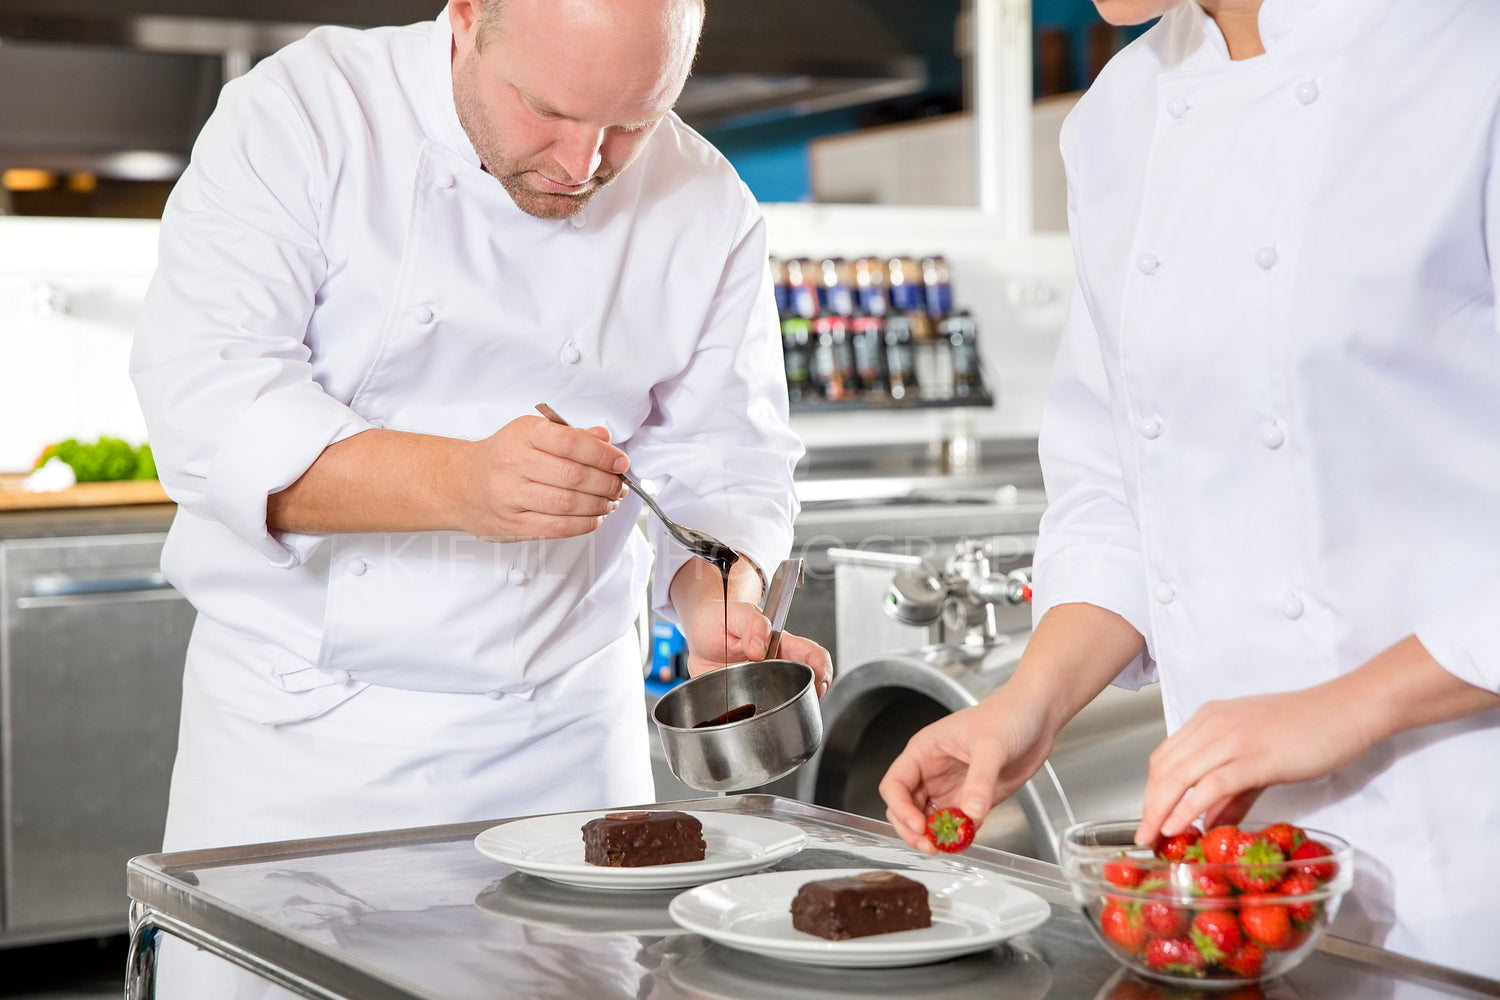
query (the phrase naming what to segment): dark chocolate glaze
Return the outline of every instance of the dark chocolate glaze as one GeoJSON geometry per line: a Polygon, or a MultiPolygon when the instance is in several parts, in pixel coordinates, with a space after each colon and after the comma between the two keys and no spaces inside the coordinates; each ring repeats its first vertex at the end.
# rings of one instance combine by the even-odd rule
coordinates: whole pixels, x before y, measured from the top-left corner
{"type": "Polygon", "coordinates": [[[891,871],[874,871],[846,877],[809,882],[801,887],[791,906],[792,921],[794,929],[830,940],[840,940],[931,926],[931,913],[926,886],[891,871]]]}
{"type": "Polygon", "coordinates": [[[638,867],[703,860],[706,854],[706,844],[703,838],[701,822],[691,814],[668,810],[611,813],[591,820],[582,827],[586,863],[599,866],[618,867],[638,867]]]}
{"type": "Polygon", "coordinates": [[[750,718],[756,714],[758,708],[753,704],[748,703],[734,707],[712,719],[696,723],[692,728],[696,729],[722,725],[750,718]]]}

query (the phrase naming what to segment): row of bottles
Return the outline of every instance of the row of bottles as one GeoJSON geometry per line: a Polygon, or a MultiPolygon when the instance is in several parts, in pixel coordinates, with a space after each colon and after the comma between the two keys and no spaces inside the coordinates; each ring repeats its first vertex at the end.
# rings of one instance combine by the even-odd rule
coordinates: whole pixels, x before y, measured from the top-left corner
{"type": "Polygon", "coordinates": [[[838,256],[817,261],[807,258],[771,258],[771,268],[779,315],[784,319],[793,315],[812,320],[821,315],[854,315],[923,314],[935,323],[953,313],[953,303],[948,264],[943,256],[882,258],[870,256],[851,261],[838,256]]]}
{"type": "Polygon", "coordinates": [[[807,258],[771,259],[771,268],[777,296],[789,397],[794,403],[812,401],[842,402],[851,400],[907,405],[920,402],[957,405],[989,402],[981,375],[976,325],[968,312],[954,309],[947,264],[943,257],[860,258],[852,261],[834,257],[815,262],[807,258]]]}

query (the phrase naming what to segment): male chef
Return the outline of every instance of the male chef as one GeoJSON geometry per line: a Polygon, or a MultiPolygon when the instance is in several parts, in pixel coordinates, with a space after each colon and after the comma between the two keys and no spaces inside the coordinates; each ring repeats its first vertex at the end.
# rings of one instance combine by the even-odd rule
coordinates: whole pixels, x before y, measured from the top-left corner
{"type": "MultiPolygon", "coordinates": [[[[790,548],[798,442],[790,431],[762,216],[728,162],[670,112],[690,69],[704,14],[702,0],[453,0],[432,23],[364,31],[320,28],[228,84],[163,215],[158,271],[145,301],[131,366],[165,487],[180,507],[162,556],[165,573],[201,612],[188,651],[165,848],[172,850],[652,801],[636,622],[649,581],[659,610],[682,623],[695,671],[764,654],[769,624],[756,608],[765,577],[790,548]],[[672,517],[722,539],[743,555],[729,577],[728,626],[719,570],[671,545],[653,520],[651,546],[635,529],[639,508],[617,477],[625,469],[651,481],[672,517]],[[532,411],[544,401],[575,427],[551,424],[532,411]]],[[[829,658],[814,642],[787,635],[782,655],[811,663],[826,688],[829,658]]]]}

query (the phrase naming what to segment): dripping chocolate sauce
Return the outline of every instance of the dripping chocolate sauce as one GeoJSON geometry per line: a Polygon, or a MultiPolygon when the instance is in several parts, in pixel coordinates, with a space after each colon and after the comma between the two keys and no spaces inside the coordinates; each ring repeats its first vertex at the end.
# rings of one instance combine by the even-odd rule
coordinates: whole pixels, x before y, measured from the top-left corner
{"type": "Polygon", "coordinates": [[[724,667],[720,668],[723,674],[725,711],[712,719],[697,723],[692,728],[704,728],[732,723],[753,717],[757,708],[751,703],[730,707],[729,703],[728,652],[727,601],[728,579],[731,568],[738,558],[738,554],[727,546],[713,545],[699,555],[714,563],[720,571],[724,598],[724,667]]]}

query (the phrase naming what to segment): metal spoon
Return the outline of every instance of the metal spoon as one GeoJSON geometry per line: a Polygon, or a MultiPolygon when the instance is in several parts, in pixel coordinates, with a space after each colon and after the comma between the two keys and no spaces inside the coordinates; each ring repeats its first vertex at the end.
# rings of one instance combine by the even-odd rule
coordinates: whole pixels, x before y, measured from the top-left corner
{"type": "MultiPolygon", "coordinates": [[[[680,525],[667,516],[657,504],[652,496],[628,473],[621,473],[620,478],[628,488],[635,492],[656,515],[674,541],[691,553],[717,565],[724,573],[738,558],[738,554],[731,548],[705,532],[680,525]]],[[[546,403],[536,404],[536,409],[550,421],[566,426],[573,426],[563,419],[546,403]]]]}

